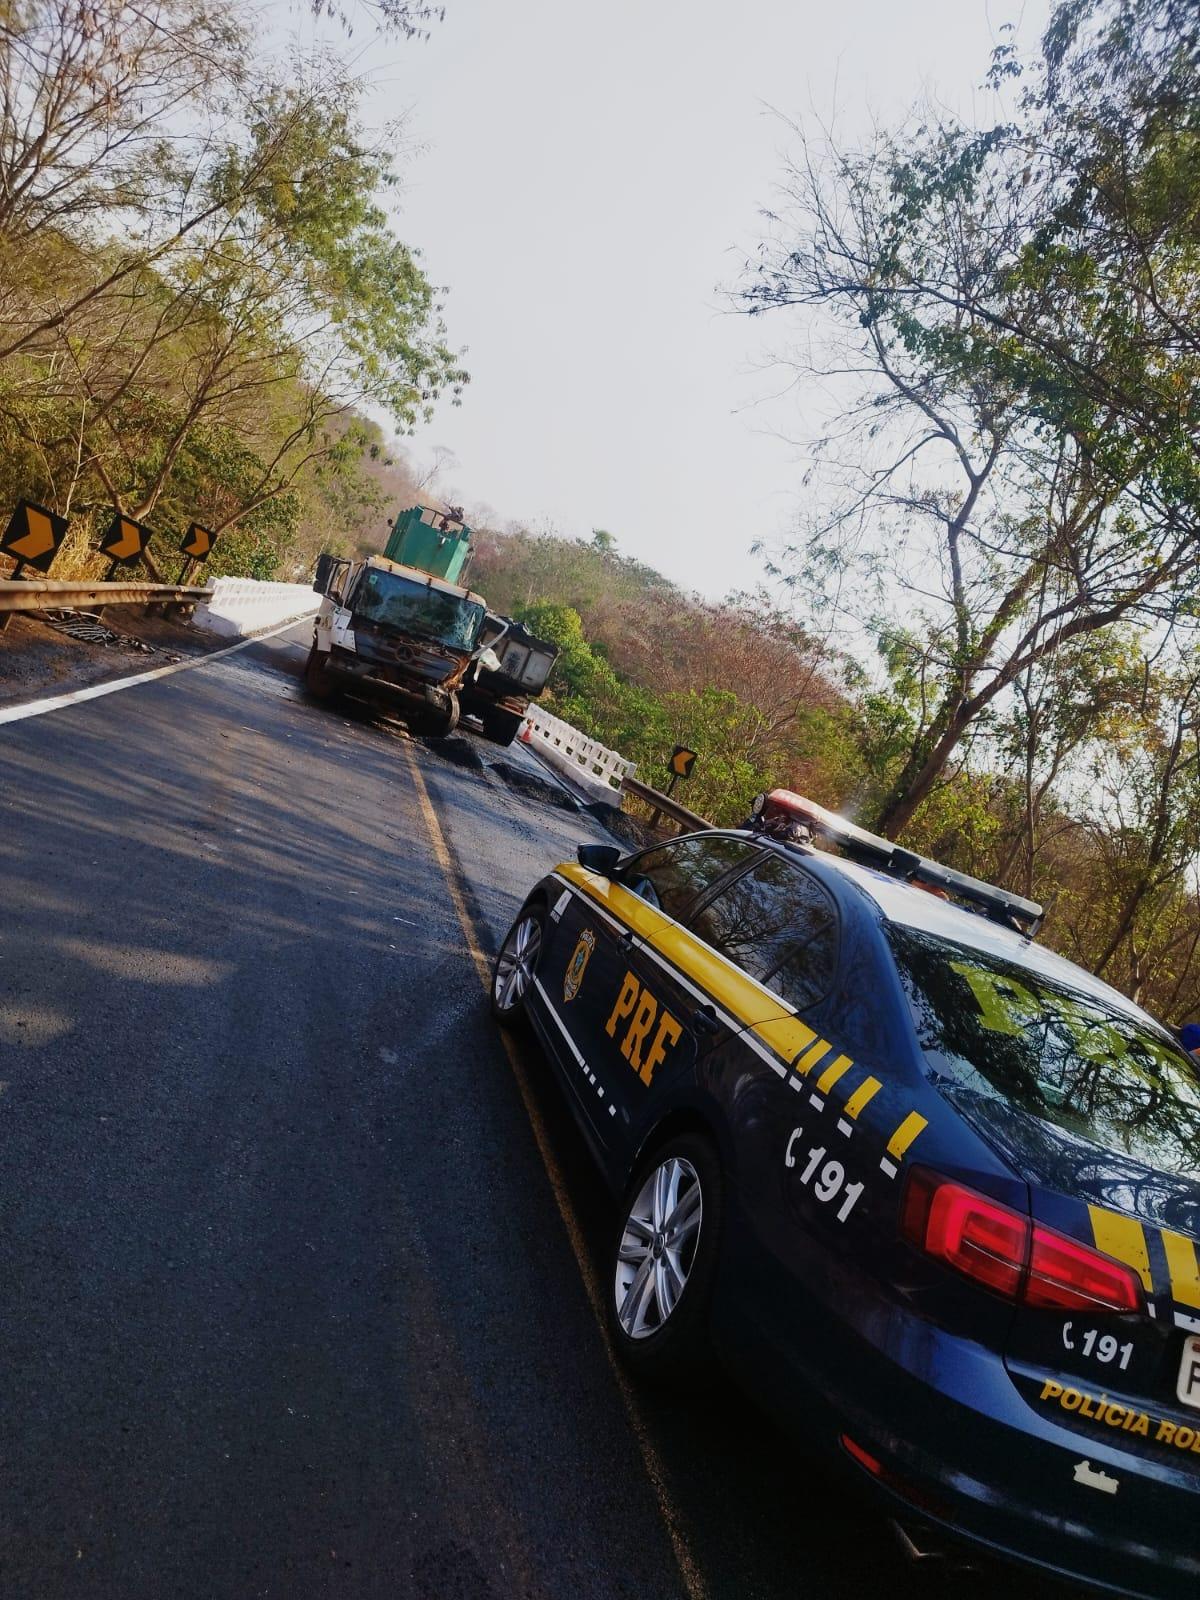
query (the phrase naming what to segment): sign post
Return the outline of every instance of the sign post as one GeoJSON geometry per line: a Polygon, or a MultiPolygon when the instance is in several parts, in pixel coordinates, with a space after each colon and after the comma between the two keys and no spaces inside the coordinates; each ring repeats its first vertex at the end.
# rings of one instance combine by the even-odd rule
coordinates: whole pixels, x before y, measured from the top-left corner
{"type": "MultiPolygon", "coordinates": [[[[667,763],[670,775],[665,794],[669,797],[673,794],[677,781],[690,776],[697,758],[697,753],[687,747],[676,745],[667,763]]],[[[649,822],[650,827],[657,827],[661,817],[661,811],[656,807],[652,812],[649,822]]]]}
{"type": "Polygon", "coordinates": [[[671,795],[679,778],[690,778],[698,754],[689,748],[677,745],[673,750],[668,764],[671,775],[666,793],[671,795]]]}

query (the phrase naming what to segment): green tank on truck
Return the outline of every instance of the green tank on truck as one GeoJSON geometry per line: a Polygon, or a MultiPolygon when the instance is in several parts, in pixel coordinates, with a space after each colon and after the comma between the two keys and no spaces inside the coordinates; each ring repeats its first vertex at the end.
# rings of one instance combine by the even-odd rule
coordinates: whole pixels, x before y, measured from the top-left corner
{"type": "Polygon", "coordinates": [[[493,670],[500,662],[481,637],[487,609],[483,598],[452,582],[379,555],[355,560],[324,554],[318,558],[313,587],[323,598],[315,619],[313,643],[305,669],[305,686],[316,699],[328,700],[342,693],[398,714],[415,734],[438,737],[452,733],[460,714],[459,692],[469,669],[493,670]]]}
{"type": "Polygon", "coordinates": [[[418,569],[456,584],[464,580],[472,554],[471,529],[464,524],[458,507],[446,512],[418,505],[399,512],[384,550],[384,556],[398,564],[418,569]]]}

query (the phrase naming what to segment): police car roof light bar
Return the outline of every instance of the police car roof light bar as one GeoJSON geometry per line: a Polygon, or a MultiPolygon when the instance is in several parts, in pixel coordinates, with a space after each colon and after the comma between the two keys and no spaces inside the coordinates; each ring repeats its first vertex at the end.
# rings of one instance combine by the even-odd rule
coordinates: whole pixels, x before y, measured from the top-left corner
{"type": "Polygon", "coordinates": [[[755,802],[756,820],[765,821],[783,815],[807,826],[811,831],[838,846],[848,857],[895,877],[967,901],[993,919],[1033,938],[1044,920],[1044,908],[1037,903],[923,857],[867,830],[791,791],[777,788],[755,802]]]}

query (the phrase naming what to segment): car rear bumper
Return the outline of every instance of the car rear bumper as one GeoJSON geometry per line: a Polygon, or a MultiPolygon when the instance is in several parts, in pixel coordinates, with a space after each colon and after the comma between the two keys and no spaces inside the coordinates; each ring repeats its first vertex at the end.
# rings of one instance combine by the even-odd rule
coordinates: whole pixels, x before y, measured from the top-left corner
{"type": "Polygon", "coordinates": [[[833,1449],[846,1436],[879,1465],[875,1472],[858,1459],[856,1467],[896,1518],[915,1517],[1003,1556],[1102,1590],[1154,1600],[1193,1600],[1200,1591],[1200,1474],[1187,1465],[1136,1456],[1112,1447],[1110,1429],[1085,1437],[1037,1411],[1022,1398],[998,1354],[897,1309],[858,1301],[859,1313],[832,1312],[787,1284],[755,1289],[740,1272],[736,1289],[717,1303],[716,1335],[732,1372],[765,1407],[833,1449]],[[1115,1493],[1091,1486],[1098,1472],[1117,1481],[1115,1493]],[[1083,1461],[1090,1465],[1079,1482],[1076,1473],[1083,1461]]]}

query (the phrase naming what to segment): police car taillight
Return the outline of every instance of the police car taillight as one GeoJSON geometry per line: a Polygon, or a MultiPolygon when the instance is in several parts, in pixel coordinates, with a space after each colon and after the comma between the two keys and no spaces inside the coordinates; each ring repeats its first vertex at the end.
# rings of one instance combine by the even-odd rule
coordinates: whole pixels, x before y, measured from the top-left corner
{"type": "Polygon", "coordinates": [[[1132,1268],[1054,1231],[1035,1225],[1032,1231],[1030,1263],[1023,1296],[1028,1304],[1062,1309],[1136,1311],[1142,1308],[1142,1287],[1140,1278],[1132,1268]]]}
{"type": "Polygon", "coordinates": [[[912,1172],[905,1194],[900,1231],[911,1243],[963,1274],[1014,1300],[1018,1295],[1027,1260],[1030,1219],[978,1193],[920,1167],[912,1172]]]}
{"type": "Polygon", "coordinates": [[[1009,1299],[1038,1307],[1121,1312],[1142,1309],[1141,1281],[1133,1269],[967,1187],[922,1168],[914,1168],[908,1180],[901,1213],[902,1236],[925,1253],[1009,1299]]]}

